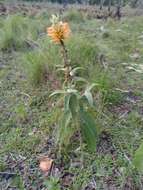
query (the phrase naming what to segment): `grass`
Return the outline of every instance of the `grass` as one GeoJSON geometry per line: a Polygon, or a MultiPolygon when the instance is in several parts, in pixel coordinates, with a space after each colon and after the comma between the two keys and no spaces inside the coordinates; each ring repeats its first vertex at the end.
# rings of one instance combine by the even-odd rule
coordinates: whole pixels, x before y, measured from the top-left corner
{"type": "MultiPolygon", "coordinates": [[[[96,108],[100,113],[96,121],[102,132],[99,139],[99,144],[95,153],[91,154],[85,151],[84,154],[84,167],[82,168],[78,165],[81,152],[69,150],[69,155],[63,154],[63,158],[54,158],[55,164],[60,171],[60,183],[64,189],[71,190],[76,190],[85,189],[96,183],[96,189],[139,189],[143,189],[142,178],[142,172],[138,172],[134,167],[132,163],[132,159],[135,151],[141,143],[143,135],[142,129],[143,123],[142,117],[143,111],[142,103],[143,103],[142,97],[143,79],[142,74],[129,70],[123,63],[142,65],[143,57],[143,44],[141,38],[142,34],[143,20],[142,16],[129,18],[123,18],[120,22],[110,19],[106,22],[101,20],[97,20],[93,18],[89,20],[81,14],[71,10],[64,15],[64,19],[70,23],[72,31],[71,39],[66,42],[69,54],[72,64],[84,67],[86,71],[81,72],[90,81],[98,84],[94,92],[94,97],[96,108]],[[137,59],[133,57],[136,52],[140,55],[137,59]],[[62,163],[65,167],[60,167],[62,163]],[[71,180],[66,179],[71,176],[71,180]],[[68,182],[72,180],[72,184],[68,182]]],[[[50,154],[55,151],[53,135],[55,131],[56,119],[61,110],[55,110],[53,106],[54,101],[49,98],[49,94],[55,89],[59,89],[61,82],[58,78],[61,74],[56,72],[56,65],[61,64],[61,57],[57,46],[52,44],[46,35],[45,30],[49,23],[48,17],[44,17],[42,14],[35,19],[29,16],[15,15],[0,18],[1,33],[0,40],[0,99],[1,103],[0,126],[0,171],[11,171],[9,164],[13,166],[13,162],[24,163],[16,166],[13,170],[17,173],[17,178],[10,178],[11,185],[15,185],[21,190],[25,184],[25,189],[29,189],[26,185],[28,180],[31,188],[37,188],[42,189],[47,183],[59,187],[57,178],[53,179],[48,183],[41,172],[38,167],[38,158],[40,154],[50,154]],[[33,168],[32,172],[27,168],[27,179],[24,178],[23,171],[20,167],[29,168],[33,168]]],[[[4,178],[0,178],[0,182],[4,182],[4,178]]]]}

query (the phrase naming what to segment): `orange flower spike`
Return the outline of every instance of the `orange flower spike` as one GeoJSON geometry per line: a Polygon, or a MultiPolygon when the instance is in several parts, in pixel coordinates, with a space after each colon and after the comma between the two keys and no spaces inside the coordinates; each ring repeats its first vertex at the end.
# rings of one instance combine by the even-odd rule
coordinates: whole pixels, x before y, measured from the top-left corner
{"type": "Polygon", "coordinates": [[[70,28],[68,24],[68,23],[59,22],[55,24],[54,24],[50,27],[47,29],[48,36],[50,36],[55,43],[60,43],[60,41],[62,41],[69,37],[70,33],[70,28]]]}

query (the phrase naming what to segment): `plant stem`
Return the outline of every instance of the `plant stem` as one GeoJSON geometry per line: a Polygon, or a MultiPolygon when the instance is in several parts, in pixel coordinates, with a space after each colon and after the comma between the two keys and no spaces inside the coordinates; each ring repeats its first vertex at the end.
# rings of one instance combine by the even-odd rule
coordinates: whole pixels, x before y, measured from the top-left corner
{"type": "Polygon", "coordinates": [[[60,41],[60,42],[62,49],[63,58],[64,62],[65,74],[65,83],[69,83],[71,81],[70,70],[70,63],[68,57],[68,52],[65,45],[63,40],[60,41]]]}
{"type": "Polygon", "coordinates": [[[84,157],[83,148],[83,144],[81,131],[80,127],[78,131],[79,135],[80,148],[81,154],[80,160],[81,164],[81,168],[83,168],[84,157]]]}
{"type": "Polygon", "coordinates": [[[75,122],[78,134],[79,138],[80,154],[80,158],[81,168],[85,167],[83,166],[84,162],[84,157],[83,146],[83,142],[81,130],[81,126],[80,128],[78,117],[79,119],[79,113],[75,122]]]}

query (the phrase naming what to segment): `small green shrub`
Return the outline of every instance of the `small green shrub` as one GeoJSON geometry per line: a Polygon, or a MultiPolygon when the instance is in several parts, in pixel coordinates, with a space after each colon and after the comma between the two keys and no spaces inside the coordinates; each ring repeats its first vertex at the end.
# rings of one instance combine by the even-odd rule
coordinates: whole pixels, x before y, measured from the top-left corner
{"type": "Polygon", "coordinates": [[[53,46],[51,46],[51,42],[49,41],[44,38],[40,40],[38,44],[39,46],[34,50],[30,52],[26,52],[23,57],[22,60],[22,66],[24,67],[27,77],[28,78],[30,83],[34,85],[39,85],[43,83],[48,82],[47,80],[47,76],[55,70],[56,65],[60,65],[61,63],[61,57],[57,48],[53,46]]]}
{"type": "Polygon", "coordinates": [[[12,150],[16,152],[25,152],[25,154],[27,154],[33,152],[34,154],[35,146],[36,148],[41,141],[41,139],[39,135],[39,134],[30,135],[28,134],[29,135],[24,135],[24,130],[20,128],[12,128],[9,133],[7,133],[6,137],[3,137],[4,139],[6,138],[5,143],[3,145],[3,150],[0,151],[0,154],[5,152],[9,152],[9,150],[12,150]]]}
{"type": "Polygon", "coordinates": [[[34,51],[29,53],[28,53],[24,55],[24,60],[23,58],[24,66],[26,71],[27,77],[28,75],[29,80],[32,84],[37,85],[45,81],[45,78],[48,71],[47,57],[45,56],[43,52],[39,51],[34,51]]]}
{"type": "MultiPolygon", "coordinates": [[[[27,75],[28,73],[29,79],[30,81],[35,84],[39,84],[44,81],[44,72],[46,75],[47,71],[47,67],[49,71],[54,70],[57,65],[61,65],[62,61],[62,57],[60,53],[61,53],[58,47],[52,45],[51,41],[50,41],[44,37],[38,41],[38,43],[39,47],[33,51],[24,55],[23,64],[24,65],[26,70],[28,70],[27,75]]],[[[82,36],[83,37],[79,37],[75,35],[74,37],[67,41],[69,56],[70,59],[73,66],[75,65],[78,66],[86,67],[93,65],[97,59],[98,53],[98,48],[97,48],[95,43],[91,43],[91,40],[86,39],[82,36]]]]}
{"type": "Polygon", "coordinates": [[[23,24],[23,18],[22,18],[18,16],[8,16],[4,22],[4,24],[0,32],[1,32],[0,44],[0,48],[4,50],[10,49],[12,48],[17,49],[15,48],[20,48],[22,45],[24,41],[24,37],[25,35],[23,31],[22,22],[23,24]]]}
{"type": "Polygon", "coordinates": [[[87,67],[95,63],[97,59],[99,51],[97,46],[94,40],[90,38],[90,39],[85,36],[79,35],[75,35],[71,37],[71,38],[68,42],[68,47],[70,54],[69,56],[73,65],[83,66],[87,67]]]}
{"type": "Polygon", "coordinates": [[[38,23],[36,23],[30,20],[29,18],[23,17],[19,15],[15,15],[11,16],[7,16],[7,18],[3,20],[0,25],[2,26],[0,32],[0,49],[3,50],[9,50],[11,49],[18,50],[22,48],[27,47],[27,40],[33,40],[37,38],[38,36],[38,30],[41,30],[37,27],[39,27],[38,23]]]}
{"type": "Polygon", "coordinates": [[[50,179],[46,180],[44,183],[44,184],[46,187],[47,188],[50,190],[60,190],[61,188],[60,189],[59,179],[54,177],[50,177],[50,179]]]}
{"type": "Polygon", "coordinates": [[[77,11],[79,10],[70,9],[72,10],[68,10],[70,11],[64,13],[63,18],[65,20],[71,21],[77,23],[84,22],[86,18],[85,15],[86,14],[82,14],[84,13],[77,11]]]}

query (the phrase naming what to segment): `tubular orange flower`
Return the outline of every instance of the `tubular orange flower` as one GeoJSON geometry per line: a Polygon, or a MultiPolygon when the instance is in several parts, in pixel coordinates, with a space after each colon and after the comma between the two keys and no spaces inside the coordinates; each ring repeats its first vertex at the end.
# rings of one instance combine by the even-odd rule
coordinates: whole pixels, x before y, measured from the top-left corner
{"type": "Polygon", "coordinates": [[[59,43],[69,37],[70,33],[70,29],[69,24],[65,22],[66,23],[61,22],[57,22],[59,23],[55,24],[48,28],[47,29],[48,36],[50,36],[55,43],[59,43]]]}

